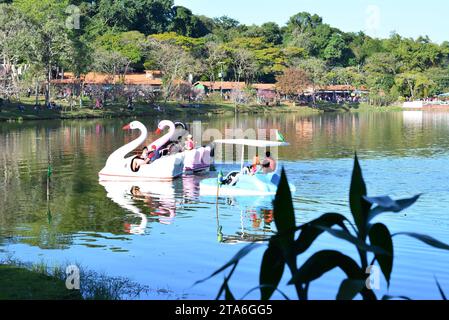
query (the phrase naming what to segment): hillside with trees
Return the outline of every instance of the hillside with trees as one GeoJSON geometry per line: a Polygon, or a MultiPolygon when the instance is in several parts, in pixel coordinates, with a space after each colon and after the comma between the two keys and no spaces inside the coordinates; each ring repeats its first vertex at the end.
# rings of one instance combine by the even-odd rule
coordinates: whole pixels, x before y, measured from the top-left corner
{"type": "Polygon", "coordinates": [[[167,96],[171,94],[170,88],[176,79],[186,79],[191,73],[195,80],[218,82],[218,74],[223,71],[224,80],[235,81],[273,83],[280,79],[288,91],[292,91],[291,85],[287,85],[289,76],[296,78],[300,75],[305,79],[293,81],[301,86],[307,83],[314,86],[335,84],[350,84],[358,88],[363,86],[369,90],[371,101],[378,103],[388,103],[407,98],[422,98],[449,91],[449,41],[438,45],[426,36],[413,39],[394,34],[386,39],[373,38],[363,33],[344,32],[325,23],[321,17],[304,12],[296,13],[282,26],[270,21],[260,25],[245,25],[229,17],[210,17],[194,15],[188,8],[174,5],[173,0],[110,0],[90,1],[68,0],[0,0],[0,53],[2,66],[0,96],[17,96],[28,88],[44,87],[47,101],[51,92],[49,83],[63,71],[69,71],[79,78],[87,72],[96,71],[116,76],[148,69],[164,71],[164,91],[167,96]]]}

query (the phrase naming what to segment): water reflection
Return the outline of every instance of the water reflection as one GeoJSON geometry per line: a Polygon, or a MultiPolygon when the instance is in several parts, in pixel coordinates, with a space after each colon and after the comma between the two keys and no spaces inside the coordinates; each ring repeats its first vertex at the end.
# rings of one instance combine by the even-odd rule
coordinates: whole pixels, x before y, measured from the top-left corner
{"type": "MultiPolygon", "coordinates": [[[[134,138],[134,134],[126,134],[119,129],[129,121],[122,118],[80,121],[48,121],[0,124],[0,237],[1,254],[15,253],[27,260],[39,261],[46,258],[56,263],[80,258],[85,266],[119,275],[125,273],[146,284],[156,284],[176,292],[182,292],[235,254],[234,244],[250,241],[265,241],[274,231],[270,199],[199,198],[199,181],[210,176],[188,176],[167,185],[143,185],[132,183],[123,185],[99,185],[97,174],[111,152],[134,138]],[[49,160],[53,168],[50,197],[47,202],[46,183],[49,160]],[[179,261],[183,261],[183,268],[179,268],[179,261]]],[[[396,197],[424,193],[423,197],[406,215],[385,217],[394,232],[409,231],[429,234],[448,243],[449,223],[444,213],[449,207],[449,178],[445,169],[449,160],[449,112],[424,112],[414,113],[388,113],[330,114],[305,117],[293,114],[264,116],[241,116],[234,118],[201,118],[203,129],[216,128],[223,132],[227,128],[279,128],[291,146],[279,150],[279,158],[286,167],[289,180],[299,189],[294,200],[298,223],[309,221],[326,212],[338,212],[349,216],[347,195],[354,149],[359,151],[371,195],[389,194],[396,197]]],[[[444,286],[449,286],[449,278],[444,278],[444,271],[449,267],[447,255],[398,238],[396,268],[396,293],[410,292],[412,297],[433,298],[434,283],[421,280],[436,273],[444,286]],[[408,268],[417,262],[421,268],[408,268]]],[[[255,283],[249,280],[260,263],[260,256],[256,253],[247,259],[248,269],[242,271],[241,282],[233,285],[236,291],[245,291],[255,283]]],[[[212,285],[195,289],[191,298],[210,298],[216,294],[216,286],[212,285]]],[[[317,298],[329,298],[328,287],[318,286],[317,298]]],[[[139,119],[150,127],[155,127],[160,119],[139,119]]],[[[321,246],[326,249],[336,246],[334,238],[321,246]]],[[[332,282],[341,283],[338,274],[332,282]]],[[[181,119],[190,124],[194,119],[181,119]]],[[[225,170],[236,168],[226,164],[225,170]]]]}
{"type": "Polygon", "coordinates": [[[147,225],[149,221],[156,221],[163,224],[171,224],[176,216],[176,205],[175,190],[173,182],[112,182],[100,181],[99,183],[104,187],[107,193],[107,197],[124,209],[132,214],[131,218],[137,218],[140,222],[135,224],[124,222],[124,232],[131,234],[145,234],[147,229],[147,225]]]}
{"type": "MultiPolygon", "coordinates": [[[[221,218],[220,207],[217,203],[216,209],[217,241],[221,243],[232,244],[251,242],[266,242],[273,234],[272,224],[273,222],[273,211],[270,206],[270,202],[265,198],[261,197],[256,198],[252,197],[240,197],[237,199],[229,197],[224,199],[225,203],[235,212],[239,212],[239,224],[235,223],[230,226],[229,225],[224,228],[220,221],[221,218]]],[[[233,219],[234,223],[237,219],[233,219]]]]}

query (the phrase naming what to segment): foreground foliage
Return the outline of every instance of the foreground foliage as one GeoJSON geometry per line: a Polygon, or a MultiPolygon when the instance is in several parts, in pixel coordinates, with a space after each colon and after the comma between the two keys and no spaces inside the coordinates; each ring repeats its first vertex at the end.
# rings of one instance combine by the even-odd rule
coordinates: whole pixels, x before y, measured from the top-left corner
{"type": "MultiPolygon", "coordinates": [[[[355,157],[349,196],[349,205],[352,216],[352,221],[337,213],[327,213],[318,218],[300,226],[296,226],[295,216],[292,199],[285,171],[282,170],[281,179],[274,202],[274,220],[278,231],[276,235],[272,236],[264,253],[259,274],[259,285],[249,291],[260,290],[261,300],[269,300],[278,287],[286,268],[290,270],[291,278],[287,285],[294,285],[299,300],[307,300],[310,284],[335,268],[341,269],[347,278],[343,280],[336,295],[336,299],[353,300],[359,293],[365,301],[378,299],[368,282],[367,278],[373,265],[379,267],[389,286],[391,281],[394,258],[393,238],[397,236],[408,236],[420,241],[432,247],[444,250],[449,250],[449,246],[427,235],[405,232],[391,234],[387,226],[379,222],[374,222],[382,213],[391,212],[398,213],[412,205],[419,199],[420,195],[404,199],[394,200],[387,196],[381,197],[369,197],[357,156],[355,157]],[[344,253],[334,249],[324,250],[315,253],[298,267],[298,258],[310,248],[319,238],[324,233],[330,234],[337,239],[348,242],[354,246],[358,253],[359,261],[356,261],[344,253]]],[[[228,284],[240,260],[253,250],[263,245],[252,243],[243,248],[226,264],[217,270],[209,277],[196,283],[205,281],[227,269],[232,267],[217,295],[218,300],[224,292],[226,300],[234,299],[228,284]]],[[[444,293],[437,280],[441,296],[445,299],[444,293]]],[[[395,297],[385,296],[382,299],[391,299],[395,297]]]]}

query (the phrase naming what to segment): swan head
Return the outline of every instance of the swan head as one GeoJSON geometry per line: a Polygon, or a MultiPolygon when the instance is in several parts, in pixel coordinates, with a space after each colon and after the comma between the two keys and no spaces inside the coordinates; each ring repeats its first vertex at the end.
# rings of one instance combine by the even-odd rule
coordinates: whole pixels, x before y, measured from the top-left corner
{"type": "Polygon", "coordinates": [[[138,129],[143,130],[141,129],[145,126],[140,122],[138,121],[134,121],[126,125],[121,129],[126,130],[133,130],[138,129]]]}
{"type": "Polygon", "coordinates": [[[158,125],[158,129],[156,130],[156,134],[160,134],[165,128],[169,127],[170,129],[174,129],[175,127],[174,123],[172,121],[166,120],[162,120],[158,125]]]}

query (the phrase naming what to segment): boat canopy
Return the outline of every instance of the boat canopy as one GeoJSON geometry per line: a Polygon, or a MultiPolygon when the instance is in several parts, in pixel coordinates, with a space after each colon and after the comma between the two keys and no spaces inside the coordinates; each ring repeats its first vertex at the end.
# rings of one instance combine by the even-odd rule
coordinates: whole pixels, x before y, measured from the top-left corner
{"type": "Polygon", "coordinates": [[[213,141],[216,143],[229,144],[246,146],[261,147],[261,148],[268,147],[274,147],[287,146],[291,144],[284,142],[271,141],[263,140],[241,139],[218,139],[213,141]]]}

